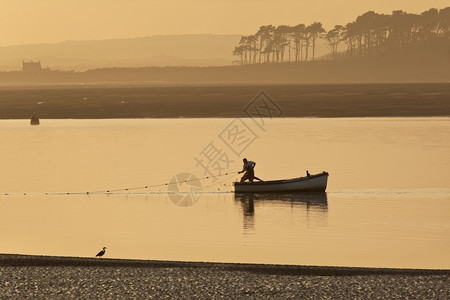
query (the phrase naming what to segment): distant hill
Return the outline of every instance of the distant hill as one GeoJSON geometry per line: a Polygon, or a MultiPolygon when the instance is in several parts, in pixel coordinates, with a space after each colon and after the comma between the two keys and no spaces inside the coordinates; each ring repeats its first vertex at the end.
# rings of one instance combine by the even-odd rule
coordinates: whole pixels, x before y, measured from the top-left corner
{"type": "Polygon", "coordinates": [[[349,57],[345,56],[341,59],[319,60],[313,61],[273,63],[237,65],[219,65],[211,66],[215,60],[212,58],[208,67],[198,65],[208,60],[194,58],[188,59],[171,56],[160,56],[152,57],[153,61],[166,66],[138,66],[150,62],[144,58],[122,60],[112,59],[113,49],[109,55],[111,60],[93,60],[92,64],[85,66],[93,66],[93,63],[111,63],[112,67],[98,67],[85,71],[75,72],[50,70],[46,69],[36,72],[24,72],[18,71],[0,72],[0,86],[27,85],[62,85],[97,84],[144,85],[210,84],[291,84],[324,83],[329,84],[352,83],[450,83],[450,40],[444,39],[429,39],[426,43],[414,44],[364,56],[349,57]],[[181,65],[182,61],[186,62],[186,66],[181,65]]]}
{"type": "Polygon", "coordinates": [[[212,35],[202,34],[200,35],[166,35],[126,39],[95,40],[85,41],[68,41],[57,43],[22,45],[0,47],[0,71],[12,71],[21,70],[22,60],[41,60],[43,66],[59,70],[66,70],[83,71],[94,68],[115,67],[173,66],[216,66],[231,65],[234,58],[232,54],[233,49],[240,39],[240,35],[212,35]]]}

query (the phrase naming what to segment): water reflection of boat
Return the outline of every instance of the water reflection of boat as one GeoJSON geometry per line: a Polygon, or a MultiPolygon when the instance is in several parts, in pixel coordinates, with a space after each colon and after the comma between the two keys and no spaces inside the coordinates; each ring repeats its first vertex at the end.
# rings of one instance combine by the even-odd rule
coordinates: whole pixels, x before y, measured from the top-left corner
{"type": "Polygon", "coordinates": [[[327,171],[319,174],[296,178],[292,179],[282,180],[277,180],[257,182],[250,183],[248,182],[241,183],[237,182],[234,183],[235,191],[237,193],[256,193],[265,192],[269,193],[290,192],[325,192],[327,184],[328,175],[327,171]]]}
{"type": "Polygon", "coordinates": [[[324,192],[318,192],[316,193],[313,192],[309,193],[235,193],[235,200],[243,202],[247,202],[251,203],[250,207],[254,206],[253,201],[274,201],[289,202],[295,204],[306,204],[307,206],[311,206],[320,207],[326,209],[327,207],[327,194],[324,192]]]}
{"type": "Polygon", "coordinates": [[[297,215],[302,212],[306,212],[305,220],[309,226],[320,227],[326,226],[326,219],[328,211],[327,196],[326,192],[320,192],[316,193],[235,193],[234,196],[236,201],[240,202],[244,215],[243,221],[244,229],[249,230],[253,230],[255,221],[255,206],[260,207],[266,206],[283,207],[287,208],[291,215],[297,215]]]}
{"type": "Polygon", "coordinates": [[[40,123],[39,119],[36,114],[35,112],[31,117],[30,124],[33,125],[39,125],[40,123]]]}

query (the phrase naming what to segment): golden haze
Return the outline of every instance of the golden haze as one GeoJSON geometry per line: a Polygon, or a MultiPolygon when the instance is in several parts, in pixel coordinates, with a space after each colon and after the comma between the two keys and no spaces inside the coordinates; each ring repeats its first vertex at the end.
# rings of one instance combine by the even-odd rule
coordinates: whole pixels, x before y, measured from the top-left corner
{"type": "Polygon", "coordinates": [[[412,13],[420,13],[431,8],[443,8],[449,5],[447,0],[412,1],[402,0],[361,1],[357,0],[336,1],[332,0],[312,1],[284,0],[246,0],[242,1],[232,0],[192,0],[188,1],[176,0],[165,1],[161,0],[135,0],[131,1],[121,0],[97,0],[93,1],[83,0],[67,0],[63,1],[51,0],[24,0],[20,1],[2,0],[0,4],[0,46],[22,44],[56,42],[70,40],[106,39],[157,35],[162,34],[192,34],[200,33],[223,34],[252,34],[262,25],[270,24],[277,25],[283,24],[292,25],[303,23],[322,22],[325,28],[329,29],[338,24],[345,24],[352,21],[359,15],[371,10],[381,13],[390,13],[394,10],[402,10],[412,13]]]}

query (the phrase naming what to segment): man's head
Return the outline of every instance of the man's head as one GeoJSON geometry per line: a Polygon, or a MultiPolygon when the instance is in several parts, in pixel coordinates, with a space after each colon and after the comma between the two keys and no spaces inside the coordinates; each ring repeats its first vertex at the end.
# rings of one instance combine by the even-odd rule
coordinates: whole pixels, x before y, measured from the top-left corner
{"type": "Polygon", "coordinates": [[[243,160],[244,163],[247,163],[247,159],[245,157],[243,160]]]}

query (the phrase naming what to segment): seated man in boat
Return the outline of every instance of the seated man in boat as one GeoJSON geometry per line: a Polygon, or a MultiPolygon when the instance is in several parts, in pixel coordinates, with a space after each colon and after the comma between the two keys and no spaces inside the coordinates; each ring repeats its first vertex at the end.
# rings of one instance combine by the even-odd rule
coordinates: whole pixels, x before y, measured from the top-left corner
{"type": "Polygon", "coordinates": [[[242,183],[246,180],[249,180],[251,183],[255,179],[262,181],[262,180],[254,176],[254,168],[256,165],[256,163],[252,161],[248,161],[245,157],[243,160],[243,167],[242,171],[238,172],[239,174],[245,172],[240,181],[240,183],[242,183]]]}

